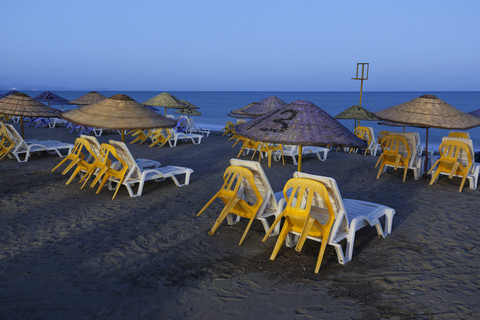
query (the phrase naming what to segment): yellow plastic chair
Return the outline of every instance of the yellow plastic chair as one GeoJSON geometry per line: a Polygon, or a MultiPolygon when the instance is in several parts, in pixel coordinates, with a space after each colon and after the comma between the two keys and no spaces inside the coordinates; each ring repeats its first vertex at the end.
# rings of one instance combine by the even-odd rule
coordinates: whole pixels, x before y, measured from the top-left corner
{"type": "Polygon", "coordinates": [[[9,154],[10,151],[15,145],[14,141],[10,138],[6,130],[7,130],[5,126],[1,122],[0,133],[0,159],[2,159],[9,154]]]}
{"type": "Polygon", "coordinates": [[[216,198],[220,198],[224,202],[225,206],[213,226],[209,233],[210,235],[214,234],[228,214],[232,213],[238,216],[249,219],[248,224],[239,243],[240,246],[243,242],[259,209],[263,202],[263,199],[254,181],[254,177],[251,171],[245,167],[235,166],[229,166],[224,173],[224,183],[220,189],[207,203],[199,212],[197,215],[198,217],[216,198]],[[256,199],[254,203],[250,204],[242,198],[243,192],[240,187],[242,184],[242,180],[245,180],[253,191],[256,199]]]}
{"type": "Polygon", "coordinates": [[[378,180],[383,172],[386,165],[390,165],[394,167],[394,170],[397,170],[398,166],[403,166],[404,168],[403,182],[405,182],[407,172],[410,160],[411,155],[411,151],[408,143],[405,137],[397,135],[388,135],[382,138],[382,147],[383,151],[376,164],[375,169],[380,163],[380,167],[377,176],[378,180]],[[401,150],[406,150],[406,154],[399,151],[401,150]]]}
{"type": "Polygon", "coordinates": [[[302,178],[291,178],[286,184],[283,191],[287,204],[282,213],[276,218],[269,231],[262,241],[266,241],[270,233],[281,220],[283,217],[285,220],[270,258],[271,261],[275,259],[285,239],[290,232],[296,232],[301,234],[296,246],[296,251],[300,252],[307,237],[321,238],[321,245],[314,272],[318,274],[332,227],[335,220],[335,213],[329,198],[328,191],[322,183],[314,180],[302,178]],[[315,201],[320,201],[325,205],[326,209],[313,206],[315,201]]]}
{"type": "Polygon", "coordinates": [[[228,120],[225,126],[222,130],[224,131],[222,135],[222,136],[232,134],[236,131],[234,131],[234,126],[233,122],[229,121],[228,120]]]}
{"type": "Polygon", "coordinates": [[[159,144],[159,148],[162,148],[172,137],[171,131],[158,128],[154,130],[150,136],[150,137],[153,142],[148,146],[151,147],[155,146],[159,144]]]}
{"type": "Polygon", "coordinates": [[[81,138],[77,138],[74,143],[74,147],[69,154],[58,163],[51,171],[52,172],[53,172],[63,164],[67,161],[71,161],[70,163],[62,173],[62,175],[64,175],[79,161],[84,159],[84,154],[83,156],[82,150],[84,147],[85,143],[88,143],[85,139],[81,138]]]}
{"type": "MultiPolygon", "coordinates": [[[[244,151],[245,149],[246,151],[246,153],[247,155],[249,150],[257,150],[257,147],[258,149],[260,143],[259,141],[255,141],[250,139],[246,139],[241,148],[237,156],[238,159],[242,154],[244,151]],[[247,151],[246,149],[248,149],[247,151]]],[[[254,153],[251,158],[252,161],[254,159],[255,153],[254,153]]]]}
{"type": "Polygon", "coordinates": [[[263,142],[260,142],[256,150],[255,151],[253,157],[257,151],[258,149],[259,153],[259,159],[258,161],[260,162],[264,152],[265,154],[266,152],[268,159],[268,167],[271,167],[271,164],[272,154],[277,151],[280,151],[283,165],[285,165],[282,145],[275,145],[263,142]]]}
{"type": "Polygon", "coordinates": [[[118,179],[118,184],[113,196],[112,199],[113,201],[124,180],[129,167],[123,159],[118,155],[115,147],[109,144],[103,143],[101,146],[101,158],[97,164],[97,167],[100,169],[90,186],[93,188],[100,180],[100,184],[95,194],[100,194],[102,188],[103,188],[110,178],[114,178],[118,179]],[[120,167],[112,168],[112,162],[116,162],[120,163],[120,167]],[[111,156],[113,159],[109,160],[111,156]]]}
{"type": "MultiPolygon", "coordinates": [[[[84,138],[77,138],[74,148],[71,153],[67,156],[72,162],[66,167],[62,173],[64,176],[72,167],[76,166],[75,170],[67,181],[66,185],[70,184],[77,175],[82,171],[86,172],[84,177],[80,178],[80,182],[85,178],[88,171],[98,160],[98,154],[94,151],[90,141],[84,138]],[[82,151],[84,149],[88,152],[88,157],[86,158],[82,151]]],[[[52,173],[56,169],[61,165],[63,161],[56,166],[56,167],[52,169],[52,173]]]]}
{"type": "MultiPolygon", "coordinates": [[[[367,142],[367,148],[365,148],[364,156],[365,155],[366,155],[368,150],[371,145],[373,137],[371,136],[371,132],[369,128],[367,127],[359,126],[354,129],[354,134],[358,137],[367,142]]],[[[350,149],[350,152],[355,151],[355,152],[359,149],[352,149],[354,148],[350,149]]]]}
{"type": "Polygon", "coordinates": [[[470,148],[465,142],[454,140],[444,140],[440,146],[440,159],[437,160],[429,171],[429,174],[437,167],[430,181],[429,185],[432,185],[437,179],[440,174],[448,174],[450,180],[455,176],[453,175],[463,177],[458,191],[461,192],[465,182],[473,164],[473,160],[470,148]],[[462,161],[462,153],[467,156],[468,162],[462,161]]]}
{"type": "Polygon", "coordinates": [[[470,136],[468,132],[453,132],[453,131],[448,134],[448,137],[457,138],[470,139],[470,136]]]}
{"type": "Polygon", "coordinates": [[[140,141],[140,144],[144,143],[147,139],[152,133],[154,131],[147,130],[146,131],[139,129],[135,129],[137,130],[132,130],[126,134],[129,134],[133,136],[131,137],[135,137],[136,135],[136,138],[129,143],[132,144],[133,144],[139,141],[140,141]]]}

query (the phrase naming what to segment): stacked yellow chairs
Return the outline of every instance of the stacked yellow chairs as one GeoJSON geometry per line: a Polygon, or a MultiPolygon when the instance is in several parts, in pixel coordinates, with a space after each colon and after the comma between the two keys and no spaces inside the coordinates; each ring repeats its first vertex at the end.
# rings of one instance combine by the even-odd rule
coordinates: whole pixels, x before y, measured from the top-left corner
{"type": "Polygon", "coordinates": [[[150,136],[151,140],[153,141],[149,146],[149,147],[153,147],[154,146],[159,145],[159,148],[161,148],[172,138],[172,134],[170,130],[158,128],[154,130],[150,136]]]}
{"type": "MultiPolygon", "coordinates": [[[[70,169],[76,165],[76,167],[74,171],[68,180],[67,179],[66,185],[70,184],[77,175],[81,172],[85,172],[85,176],[80,179],[80,183],[85,178],[88,171],[98,160],[98,154],[94,150],[92,146],[88,140],[84,138],[77,138],[74,149],[71,154],[70,159],[72,161],[62,173],[64,176],[70,169]],[[88,154],[87,158],[82,152],[84,148],[88,154]]],[[[63,163],[61,162],[51,171],[53,171],[63,163]]]]}
{"type": "Polygon", "coordinates": [[[380,167],[377,176],[378,180],[384,169],[385,165],[390,165],[394,167],[394,170],[397,170],[398,166],[403,166],[404,168],[403,183],[405,181],[410,159],[412,153],[405,137],[397,135],[387,135],[382,138],[382,142],[381,146],[383,151],[378,160],[375,166],[375,169],[380,163],[380,167]],[[406,150],[406,153],[401,153],[400,150],[406,150]]]}
{"type": "Polygon", "coordinates": [[[235,133],[234,126],[233,122],[229,121],[228,120],[225,126],[222,130],[224,131],[222,135],[222,136],[227,135],[227,136],[231,134],[235,133]]]}
{"type": "MultiPolygon", "coordinates": [[[[255,141],[250,139],[246,139],[243,144],[237,156],[238,159],[242,154],[245,149],[257,150],[258,146],[259,148],[260,143],[259,141],[255,141]]],[[[251,158],[253,161],[255,154],[255,152],[251,158]]]]}
{"type": "Polygon", "coordinates": [[[204,211],[215,199],[219,198],[226,204],[209,232],[212,236],[227,216],[231,213],[241,217],[249,219],[248,224],[239,243],[240,246],[243,242],[259,209],[263,202],[263,199],[255,183],[253,174],[248,168],[237,166],[229,166],[226,170],[223,176],[224,182],[220,189],[207,203],[198,213],[197,216],[201,215],[204,211]],[[243,199],[243,191],[247,187],[254,192],[255,201],[247,201],[243,199]],[[242,184],[247,182],[248,186],[242,184]]]}
{"type": "Polygon", "coordinates": [[[70,161],[69,165],[66,167],[62,173],[62,175],[64,175],[79,162],[85,159],[85,157],[82,151],[87,148],[86,145],[89,145],[88,141],[82,138],[77,138],[74,143],[74,147],[69,154],[58,163],[51,171],[53,172],[57,169],[63,164],[68,161],[70,161]]]}
{"type": "Polygon", "coordinates": [[[88,169],[87,172],[81,181],[84,181],[82,188],[85,186],[91,176],[96,173],[96,177],[90,185],[92,188],[99,182],[101,182],[96,192],[98,195],[107,182],[109,178],[113,177],[119,180],[118,184],[112,199],[114,199],[124,180],[129,167],[122,158],[118,156],[115,146],[102,142],[100,152],[100,157],[96,159],[88,169]],[[111,165],[116,162],[120,164],[120,167],[111,165]]]}
{"type": "Polygon", "coordinates": [[[264,152],[265,153],[267,154],[268,162],[268,167],[271,167],[271,162],[272,154],[277,151],[280,151],[283,165],[285,165],[283,153],[283,149],[281,144],[276,145],[263,142],[260,142],[252,157],[253,160],[253,158],[257,150],[258,152],[259,150],[259,162],[260,162],[264,152]]]}
{"type": "Polygon", "coordinates": [[[1,127],[0,128],[0,159],[2,159],[9,154],[10,151],[15,145],[14,141],[10,138],[6,128],[3,124],[4,123],[0,123],[1,127]]]}
{"type": "Polygon", "coordinates": [[[9,121],[12,117],[12,116],[4,114],[0,114],[0,122],[5,122],[9,121]]]}
{"type": "Polygon", "coordinates": [[[440,146],[440,159],[437,160],[428,172],[429,174],[437,167],[433,175],[429,184],[432,185],[441,173],[448,174],[450,179],[452,179],[454,175],[462,177],[462,180],[458,191],[461,192],[468,174],[473,164],[472,153],[471,155],[470,147],[464,142],[456,140],[444,140],[440,146]],[[461,160],[462,154],[467,156],[468,162],[461,160]]]}
{"type": "Polygon", "coordinates": [[[140,144],[144,143],[152,134],[153,132],[153,130],[146,130],[146,133],[145,131],[140,129],[135,129],[137,130],[132,130],[126,134],[131,134],[134,138],[136,135],[136,138],[129,143],[132,144],[133,144],[139,141],[140,141],[140,144]]]}
{"type": "Polygon", "coordinates": [[[321,245],[314,272],[318,274],[326,247],[335,218],[335,213],[329,198],[328,191],[322,183],[314,180],[302,178],[291,178],[286,184],[283,190],[284,195],[287,202],[285,209],[277,217],[262,241],[266,241],[270,234],[278,223],[285,217],[285,220],[270,258],[271,261],[275,259],[285,239],[290,232],[296,232],[301,234],[296,246],[296,251],[300,252],[307,237],[321,238],[321,245]],[[316,207],[314,202],[323,203],[325,208],[316,207]]]}

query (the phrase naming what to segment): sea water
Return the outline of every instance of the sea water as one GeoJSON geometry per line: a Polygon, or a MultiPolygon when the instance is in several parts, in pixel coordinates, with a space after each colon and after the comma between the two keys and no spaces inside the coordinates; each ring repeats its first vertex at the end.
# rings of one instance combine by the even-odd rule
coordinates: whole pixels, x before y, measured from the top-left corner
{"type": "MultiPolygon", "coordinates": [[[[220,131],[228,120],[236,120],[226,116],[230,111],[264,99],[270,96],[276,96],[288,103],[297,100],[305,100],[310,101],[331,115],[335,116],[353,105],[359,105],[360,92],[346,92],[342,91],[330,92],[263,92],[259,91],[249,92],[235,91],[231,92],[213,91],[170,91],[169,93],[180,99],[185,100],[200,108],[201,116],[194,118],[197,126],[220,131]]],[[[458,109],[464,112],[470,112],[480,108],[480,91],[470,92],[443,91],[431,92],[377,92],[367,91],[362,93],[362,106],[368,110],[374,112],[406,102],[425,94],[432,94],[458,109]]],[[[108,97],[120,93],[125,94],[139,102],[143,102],[161,93],[156,91],[98,91],[108,97]]],[[[447,135],[450,130],[429,128],[429,150],[438,150],[442,137],[447,135]]],[[[361,125],[373,127],[376,135],[381,130],[396,131],[402,131],[402,127],[391,127],[380,125],[374,121],[362,121],[361,125]]],[[[89,92],[87,91],[52,91],[68,100],[72,100],[89,92]]],[[[480,127],[468,130],[476,150],[480,150],[480,127]]],[[[422,143],[425,144],[426,130],[421,128],[407,127],[404,131],[415,131],[420,133],[422,143]]],[[[349,129],[354,131],[354,120],[341,120],[339,121],[349,129]]],[[[21,91],[33,97],[37,96],[42,91],[21,91]]],[[[177,115],[174,109],[167,109],[167,113],[177,115]]],[[[72,106],[64,106],[65,110],[72,106]]],[[[8,92],[4,90],[0,93],[8,92]]]]}

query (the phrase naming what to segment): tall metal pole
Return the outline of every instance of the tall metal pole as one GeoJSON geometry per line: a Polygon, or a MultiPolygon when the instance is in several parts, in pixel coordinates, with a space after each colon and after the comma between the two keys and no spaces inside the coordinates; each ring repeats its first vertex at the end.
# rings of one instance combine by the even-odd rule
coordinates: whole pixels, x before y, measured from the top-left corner
{"type": "MultiPolygon", "coordinates": [[[[363,82],[364,80],[368,80],[369,67],[369,63],[357,63],[356,76],[356,77],[351,79],[356,80],[361,80],[360,93],[359,105],[361,108],[362,100],[363,86],[363,82]],[[359,78],[359,71],[361,65],[361,73],[359,78]]],[[[358,122],[358,125],[360,125],[360,119],[358,122]]]]}

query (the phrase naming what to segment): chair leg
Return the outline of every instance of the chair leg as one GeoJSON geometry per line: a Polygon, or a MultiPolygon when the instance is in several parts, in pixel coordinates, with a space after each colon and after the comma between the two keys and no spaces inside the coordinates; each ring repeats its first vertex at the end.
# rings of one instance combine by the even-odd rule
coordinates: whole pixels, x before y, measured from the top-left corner
{"type": "Polygon", "coordinates": [[[285,215],[285,211],[284,211],[277,217],[270,227],[266,234],[262,240],[262,242],[265,242],[268,238],[277,225],[281,220],[284,215],[285,215]]]}
{"type": "Polygon", "coordinates": [[[290,231],[291,226],[289,222],[287,221],[285,221],[284,225],[278,237],[277,241],[270,257],[270,260],[274,261],[286,237],[290,231]]]}
{"type": "Polygon", "coordinates": [[[383,171],[384,165],[385,167],[385,163],[383,160],[382,163],[380,165],[379,171],[378,171],[376,179],[377,178],[378,180],[381,175],[383,171]]]}
{"type": "Polygon", "coordinates": [[[329,236],[325,235],[322,239],[320,251],[318,256],[314,273],[318,273],[322,262],[326,247],[327,243],[327,239],[325,239],[329,236]]]}
{"type": "Polygon", "coordinates": [[[240,198],[236,197],[235,197],[227,203],[217,219],[211,230],[207,233],[212,236],[219,227],[223,221],[230,212],[233,207],[240,201],[240,198]]]}
{"type": "Polygon", "coordinates": [[[253,216],[250,220],[245,230],[239,243],[239,245],[243,245],[242,244],[252,224],[254,219],[255,219],[255,216],[253,216]]]}
{"type": "Polygon", "coordinates": [[[196,217],[197,215],[197,217],[201,215],[206,208],[219,196],[220,192],[217,192],[207,203],[197,214],[196,217]]]}
{"type": "Polygon", "coordinates": [[[308,215],[305,220],[304,225],[302,229],[302,232],[295,248],[295,249],[297,252],[301,252],[302,249],[306,239],[315,221],[316,220],[309,215],[308,215]]]}

